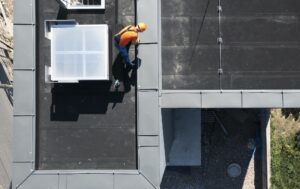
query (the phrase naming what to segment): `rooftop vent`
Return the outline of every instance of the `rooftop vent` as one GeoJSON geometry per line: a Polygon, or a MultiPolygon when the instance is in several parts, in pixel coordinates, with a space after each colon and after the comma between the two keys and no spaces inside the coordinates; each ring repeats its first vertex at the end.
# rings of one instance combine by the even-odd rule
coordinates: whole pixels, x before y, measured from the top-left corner
{"type": "Polygon", "coordinates": [[[105,9],[105,0],[59,0],[64,6],[65,8],[70,9],[105,9]]]}

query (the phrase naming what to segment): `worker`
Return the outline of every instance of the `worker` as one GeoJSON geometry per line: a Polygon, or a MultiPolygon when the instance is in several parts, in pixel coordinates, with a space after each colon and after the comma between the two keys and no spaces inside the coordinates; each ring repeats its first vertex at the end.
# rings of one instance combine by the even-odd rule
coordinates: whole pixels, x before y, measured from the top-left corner
{"type": "MultiPolygon", "coordinates": [[[[135,26],[131,25],[129,25],[124,28],[118,33],[114,36],[114,40],[116,48],[118,49],[121,56],[125,62],[127,67],[128,66],[134,68],[136,65],[130,61],[128,53],[128,50],[131,44],[135,44],[138,45],[140,41],[138,36],[138,32],[143,32],[147,29],[147,25],[144,23],[139,23],[135,26]]],[[[120,85],[119,80],[116,80],[115,83],[115,87],[117,87],[120,85]]]]}

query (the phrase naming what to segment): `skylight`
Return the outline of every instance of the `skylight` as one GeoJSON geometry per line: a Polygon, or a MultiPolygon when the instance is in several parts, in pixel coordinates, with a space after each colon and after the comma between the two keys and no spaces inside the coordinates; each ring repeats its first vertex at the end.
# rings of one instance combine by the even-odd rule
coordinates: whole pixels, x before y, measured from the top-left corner
{"type": "Polygon", "coordinates": [[[77,82],[81,80],[109,80],[108,65],[108,25],[54,25],[51,29],[52,36],[51,45],[51,80],[61,82],[77,82]]]}
{"type": "Polygon", "coordinates": [[[68,9],[104,9],[105,7],[105,0],[60,0],[65,6],[68,9]]]}

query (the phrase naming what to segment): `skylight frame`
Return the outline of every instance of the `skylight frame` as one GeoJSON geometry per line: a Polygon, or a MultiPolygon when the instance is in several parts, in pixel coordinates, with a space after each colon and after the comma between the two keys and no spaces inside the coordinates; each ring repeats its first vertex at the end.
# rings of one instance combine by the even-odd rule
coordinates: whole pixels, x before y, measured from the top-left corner
{"type": "MultiPolygon", "coordinates": [[[[74,83],[82,81],[109,80],[109,52],[108,25],[104,24],[100,25],[80,25],[53,25],[51,29],[52,40],[51,41],[51,67],[50,69],[51,81],[63,83],[74,83]],[[77,41],[81,44],[72,50],[60,50],[57,45],[69,44],[67,42],[59,44],[57,37],[59,34],[59,32],[63,32],[64,29],[71,31],[82,33],[81,38],[77,41]],[[85,33],[92,31],[88,29],[95,29],[94,33],[97,29],[105,35],[99,35],[97,40],[94,37],[95,41],[103,41],[103,43],[99,45],[101,50],[88,50],[87,43],[92,40],[86,37],[90,37],[85,33]],[[95,72],[91,75],[87,68],[91,64],[96,64],[99,68],[95,76],[95,72]],[[64,77],[59,71],[61,67],[65,68],[66,64],[70,69],[77,69],[76,73],[72,78],[72,73],[68,69],[61,71],[65,73],[64,77]],[[58,61],[59,57],[64,60],[58,61]],[[73,68],[70,64],[74,64],[73,68]]],[[[73,38],[74,41],[78,38],[73,38]]]]}
{"type": "MultiPolygon", "coordinates": [[[[70,2],[73,0],[59,0],[65,7],[66,9],[71,10],[77,10],[84,9],[82,10],[93,9],[105,9],[105,0],[100,0],[100,4],[98,6],[97,4],[95,5],[90,4],[88,5],[81,4],[77,5],[74,5],[70,2]]],[[[77,1],[81,1],[83,3],[84,0],[75,0],[77,1]]],[[[95,1],[93,0],[85,0],[88,1],[95,1]]]]}

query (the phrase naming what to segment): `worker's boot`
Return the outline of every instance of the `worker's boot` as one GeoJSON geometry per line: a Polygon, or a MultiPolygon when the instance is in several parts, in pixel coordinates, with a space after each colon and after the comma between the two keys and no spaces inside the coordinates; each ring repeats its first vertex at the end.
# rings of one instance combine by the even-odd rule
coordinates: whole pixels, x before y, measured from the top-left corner
{"type": "Polygon", "coordinates": [[[117,89],[120,85],[120,84],[119,80],[115,80],[114,87],[117,89]]]}

